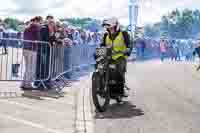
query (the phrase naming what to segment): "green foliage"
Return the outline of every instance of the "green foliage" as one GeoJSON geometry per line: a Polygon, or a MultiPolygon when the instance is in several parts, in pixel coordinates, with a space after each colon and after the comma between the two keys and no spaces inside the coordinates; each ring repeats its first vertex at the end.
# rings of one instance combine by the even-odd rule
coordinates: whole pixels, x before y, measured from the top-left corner
{"type": "Polygon", "coordinates": [[[94,31],[98,31],[102,29],[101,25],[101,21],[95,19],[89,18],[68,18],[64,19],[59,19],[62,21],[66,21],[70,24],[69,25],[75,26],[73,27],[78,27],[82,29],[88,29],[94,31]]]}
{"type": "Polygon", "coordinates": [[[10,18],[6,18],[5,20],[4,18],[4,22],[7,26],[8,24],[8,27],[14,29],[14,30],[18,30],[18,26],[20,22],[16,19],[10,18]]]}
{"type": "Polygon", "coordinates": [[[71,25],[77,27],[83,28],[87,27],[90,22],[95,20],[91,18],[67,18],[65,19],[61,19],[61,21],[66,21],[71,25]]]}
{"type": "Polygon", "coordinates": [[[159,36],[160,25],[159,24],[155,24],[153,25],[146,25],[144,28],[144,35],[147,37],[155,38],[159,36]]]}

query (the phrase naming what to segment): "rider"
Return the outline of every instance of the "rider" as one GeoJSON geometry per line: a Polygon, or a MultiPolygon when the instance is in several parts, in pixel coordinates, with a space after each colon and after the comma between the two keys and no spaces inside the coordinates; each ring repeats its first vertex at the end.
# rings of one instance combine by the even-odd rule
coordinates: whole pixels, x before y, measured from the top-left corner
{"type": "MultiPolygon", "coordinates": [[[[103,22],[102,26],[105,28],[106,28],[106,32],[103,37],[103,41],[101,45],[102,46],[112,47],[113,51],[116,52],[120,52],[112,56],[112,60],[118,63],[116,63],[118,71],[119,71],[123,78],[123,82],[125,83],[125,75],[126,69],[127,57],[131,55],[132,46],[131,45],[130,37],[128,33],[129,32],[123,31],[120,29],[120,25],[118,19],[114,17],[108,19],[105,19],[103,22]]],[[[122,91],[123,96],[127,97],[129,95],[125,94],[124,88],[122,91]]]]}

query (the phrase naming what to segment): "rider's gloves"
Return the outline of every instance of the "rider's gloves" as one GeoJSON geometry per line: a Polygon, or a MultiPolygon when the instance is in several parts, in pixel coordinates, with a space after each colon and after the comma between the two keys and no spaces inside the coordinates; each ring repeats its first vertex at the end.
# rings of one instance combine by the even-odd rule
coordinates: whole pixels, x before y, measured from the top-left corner
{"type": "Polygon", "coordinates": [[[130,48],[127,48],[127,49],[124,54],[127,56],[130,56],[131,55],[131,51],[130,48]]]}

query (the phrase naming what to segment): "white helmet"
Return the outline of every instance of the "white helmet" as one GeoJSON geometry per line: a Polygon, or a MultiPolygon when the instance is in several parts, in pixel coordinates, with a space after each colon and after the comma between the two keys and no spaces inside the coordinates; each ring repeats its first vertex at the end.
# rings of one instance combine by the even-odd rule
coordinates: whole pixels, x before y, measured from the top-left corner
{"type": "Polygon", "coordinates": [[[119,30],[119,24],[120,26],[118,19],[115,17],[111,17],[113,18],[104,19],[102,25],[102,26],[108,28],[117,26],[116,27],[117,29],[115,30],[119,30]]]}

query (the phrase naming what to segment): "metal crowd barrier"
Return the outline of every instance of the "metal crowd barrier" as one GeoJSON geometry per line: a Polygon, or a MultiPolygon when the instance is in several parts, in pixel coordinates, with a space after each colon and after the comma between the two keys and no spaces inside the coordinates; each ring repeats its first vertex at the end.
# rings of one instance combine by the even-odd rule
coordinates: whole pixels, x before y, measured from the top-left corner
{"type": "Polygon", "coordinates": [[[95,64],[94,56],[95,50],[97,45],[79,44],[76,45],[70,46],[63,46],[55,45],[52,47],[52,62],[51,67],[52,65],[51,76],[51,80],[55,80],[65,76],[66,79],[67,78],[66,75],[69,75],[75,73],[80,70],[84,67],[90,67],[90,65],[95,64]]]}
{"type": "Polygon", "coordinates": [[[78,67],[79,68],[87,66],[89,66],[95,63],[94,56],[95,50],[97,45],[93,44],[95,45],[82,44],[74,47],[73,48],[72,57],[73,61],[72,59],[73,63],[72,61],[73,64],[73,67],[76,68],[78,67]],[[74,56],[76,56],[76,57],[74,61],[74,56]],[[77,55],[78,52],[78,56],[75,55],[77,55]]]}
{"type": "Polygon", "coordinates": [[[31,41],[19,39],[4,38],[0,38],[0,81],[5,81],[9,83],[12,81],[21,81],[21,86],[31,85],[36,84],[34,85],[45,87],[48,91],[48,83],[56,83],[56,87],[57,87],[61,90],[59,87],[69,78],[65,75],[72,75],[84,67],[89,67],[93,64],[95,64],[95,61],[93,57],[97,45],[80,44],[69,46],[59,45],[57,44],[51,45],[47,42],[37,41],[31,41]],[[51,82],[57,80],[63,80],[63,82],[51,82]]]}
{"type": "Polygon", "coordinates": [[[50,70],[47,66],[51,57],[51,52],[49,43],[40,41],[31,41],[18,39],[0,38],[0,47],[1,45],[0,52],[0,81],[25,81],[29,82],[36,81],[41,81],[48,80],[50,77],[50,70]],[[43,72],[41,73],[38,72],[43,72]]]}
{"type": "Polygon", "coordinates": [[[64,64],[65,62],[64,61],[65,57],[64,52],[65,54],[65,49],[66,47],[62,45],[58,45],[54,44],[56,45],[52,45],[51,50],[52,55],[51,56],[51,65],[50,63],[51,68],[50,73],[51,71],[50,78],[52,80],[56,79],[58,78],[64,74],[65,68],[64,69],[65,64],[64,64]]]}
{"type": "Polygon", "coordinates": [[[0,45],[2,46],[0,50],[0,81],[21,81],[26,83],[35,82],[38,84],[42,84],[44,88],[45,86],[44,81],[52,81],[56,80],[60,78],[69,78],[65,75],[71,75],[75,73],[85,67],[89,67],[95,64],[94,54],[97,46],[99,45],[95,44],[91,45],[87,44],[78,44],[70,46],[66,46],[61,44],[57,44],[51,45],[49,43],[40,41],[29,41],[27,40],[2,38],[0,40],[0,45]]]}

